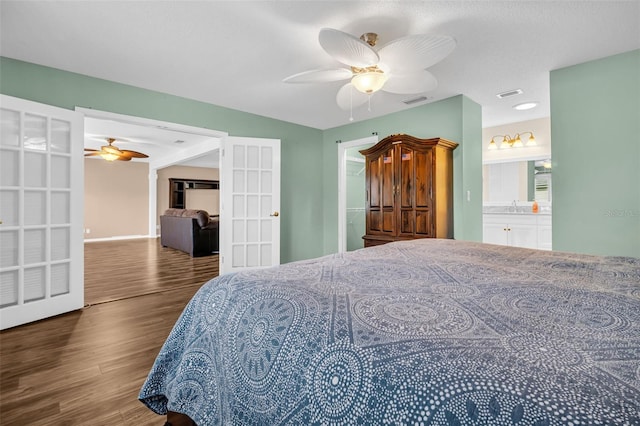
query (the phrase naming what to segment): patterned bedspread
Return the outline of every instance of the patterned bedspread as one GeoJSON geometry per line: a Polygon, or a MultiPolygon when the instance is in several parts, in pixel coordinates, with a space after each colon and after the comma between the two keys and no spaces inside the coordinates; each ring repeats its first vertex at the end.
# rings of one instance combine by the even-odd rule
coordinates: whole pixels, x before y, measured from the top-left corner
{"type": "Polygon", "coordinates": [[[426,425],[640,425],[640,259],[578,255],[456,241],[428,239],[396,243],[259,270],[221,276],[204,285],[187,306],[161,350],[138,397],[159,415],[171,410],[189,415],[198,425],[340,425],[363,424],[426,425]]]}

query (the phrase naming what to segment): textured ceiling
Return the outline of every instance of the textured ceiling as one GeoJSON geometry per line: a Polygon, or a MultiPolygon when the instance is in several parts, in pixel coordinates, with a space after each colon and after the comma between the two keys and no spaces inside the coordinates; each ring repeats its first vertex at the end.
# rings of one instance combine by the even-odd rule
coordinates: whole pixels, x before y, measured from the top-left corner
{"type": "MultiPolygon", "coordinates": [[[[316,128],[325,129],[349,123],[349,113],[336,106],[335,95],[343,82],[319,84],[284,84],[282,78],[310,69],[339,66],[318,44],[318,31],[324,27],[335,28],[358,36],[365,32],[377,32],[382,43],[409,34],[446,34],[457,39],[457,47],[450,56],[429,69],[439,81],[438,88],[426,94],[428,103],[462,93],[482,106],[484,127],[549,116],[549,71],[556,69],[640,48],[640,1],[366,1],[47,1],[1,1],[0,53],[4,56],[184,97],[316,128]],[[528,111],[515,111],[513,105],[530,100],[539,102],[539,107],[528,111]],[[518,88],[525,93],[506,99],[498,99],[495,94],[518,88]]],[[[371,99],[371,112],[366,105],[353,110],[354,121],[358,121],[410,108],[401,101],[417,97],[378,92],[371,99]]]]}

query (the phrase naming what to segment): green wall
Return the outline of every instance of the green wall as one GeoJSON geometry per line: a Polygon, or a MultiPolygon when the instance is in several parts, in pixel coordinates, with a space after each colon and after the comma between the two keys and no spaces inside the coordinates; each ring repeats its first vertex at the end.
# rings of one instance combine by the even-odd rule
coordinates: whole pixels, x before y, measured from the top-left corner
{"type": "Polygon", "coordinates": [[[319,197],[322,191],[322,165],[316,161],[322,156],[322,130],[315,129],[221,107],[197,101],[37,65],[0,57],[0,93],[73,110],[76,106],[224,131],[233,136],[259,137],[281,139],[281,259],[283,263],[295,260],[316,257],[322,254],[323,220],[319,197]]]}
{"type": "Polygon", "coordinates": [[[481,110],[480,106],[462,95],[399,112],[327,130],[323,133],[324,171],[323,204],[325,233],[324,248],[325,253],[337,252],[338,242],[338,199],[337,140],[345,142],[371,136],[376,131],[380,139],[392,134],[405,133],[421,138],[440,137],[460,143],[454,152],[454,238],[462,240],[482,241],[482,173],[481,110]],[[470,201],[467,201],[466,190],[471,192],[470,201]]]}
{"type": "Polygon", "coordinates": [[[550,76],[551,92],[551,122],[553,173],[553,249],[557,250],[607,255],[622,255],[640,257],[640,49],[603,59],[553,71],[550,76]]]}
{"type": "Polygon", "coordinates": [[[0,93],[73,110],[76,106],[224,131],[233,136],[274,138],[282,140],[281,219],[281,262],[310,258],[337,251],[337,139],[346,141],[365,137],[376,131],[382,137],[397,133],[404,133],[422,137],[443,137],[461,144],[454,152],[454,232],[457,239],[482,241],[481,107],[462,95],[385,116],[324,131],[171,95],[6,58],[0,56],[0,93]],[[466,191],[471,191],[471,201],[467,201],[466,191]]]}

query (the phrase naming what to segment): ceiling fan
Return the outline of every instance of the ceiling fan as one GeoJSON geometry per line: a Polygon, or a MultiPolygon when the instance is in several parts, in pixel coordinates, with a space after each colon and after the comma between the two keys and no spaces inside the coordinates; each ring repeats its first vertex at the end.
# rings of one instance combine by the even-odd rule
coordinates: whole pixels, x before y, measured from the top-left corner
{"type": "Polygon", "coordinates": [[[147,155],[136,151],[126,150],[121,150],[112,144],[117,140],[114,138],[106,138],[108,145],[101,146],[100,150],[88,148],[83,149],[89,152],[85,154],[85,157],[94,156],[100,156],[104,159],[108,161],[113,161],[117,160],[122,161],[129,161],[133,158],[147,158],[147,155]]]}
{"type": "Polygon", "coordinates": [[[351,79],[339,89],[336,99],[339,106],[346,110],[363,104],[378,90],[399,94],[411,94],[427,92],[437,88],[437,79],[426,69],[439,62],[449,55],[457,45],[455,39],[449,36],[411,35],[392,40],[379,48],[375,48],[379,36],[375,33],[365,33],[359,38],[347,33],[331,28],[322,28],[319,34],[319,43],[328,54],[349,68],[316,69],[295,74],[284,79],[285,83],[322,83],[351,79]]]}

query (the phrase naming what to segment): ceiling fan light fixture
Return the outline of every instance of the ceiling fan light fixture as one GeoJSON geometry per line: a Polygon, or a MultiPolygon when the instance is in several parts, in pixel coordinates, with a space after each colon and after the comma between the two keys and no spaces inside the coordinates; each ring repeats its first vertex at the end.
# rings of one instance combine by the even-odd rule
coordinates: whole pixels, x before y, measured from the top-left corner
{"type": "Polygon", "coordinates": [[[352,79],[351,82],[356,89],[361,92],[367,94],[371,94],[376,92],[380,90],[384,85],[387,79],[386,75],[384,74],[382,70],[371,70],[367,71],[361,72],[355,74],[352,79]]]}
{"type": "Polygon", "coordinates": [[[101,152],[100,155],[104,160],[109,161],[114,161],[118,159],[119,157],[119,155],[114,153],[108,152],[101,152]]]}
{"type": "Polygon", "coordinates": [[[119,156],[121,152],[119,149],[110,145],[106,146],[103,146],[101,147],[102,151],[108,153],[112,154],[116,156],[119,156]]]}

